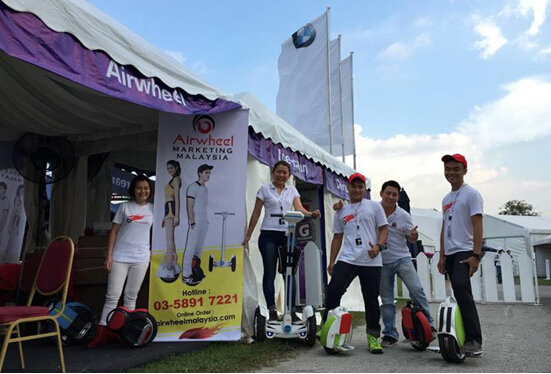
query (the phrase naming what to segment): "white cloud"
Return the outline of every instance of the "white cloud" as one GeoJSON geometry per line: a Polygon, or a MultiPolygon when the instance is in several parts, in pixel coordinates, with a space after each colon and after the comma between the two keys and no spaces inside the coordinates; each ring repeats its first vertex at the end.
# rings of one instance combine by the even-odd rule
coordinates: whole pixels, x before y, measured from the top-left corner
{"type": "MultiPolygon", "coordinates": [[[[407,135],[400,134],[388,139],[374,139],[362,136],[360,125],[355,125],[358,170],[364,172],[371,178],[374,199],[378,194],[378,189],[383,182],[390,179],[398,180],[406,189],[412,201],[413,206],[440,209],[441,199],[450,188],[444,178],[441,159],[442,155],[450,153],[461,153],[466,156],[469,164],[466,180],[481,191],[485,201],[485,211],[496,214],[502,204],[511,199],[523,199],[533,204],[536,211],[551,215],[551,196],[548,192],[551,187],[551,180],[547,172],[540,173],[535,177],[527,178],[514,175],[504,166],[504,162],[497,154],[504,153],[511,158],[517,158],[522,156],[515,153],[519,141],[528,141],[546,137],[551,139],[551,82],[537,77],[530,77],[502,86],[506,92],[504,96],[492,102],[480,105],[474,108],[468,119],[459,124],[454,132],[435,134],[407,135]]],[[[546,165],[544,160],[527,160],[535,170],[542,168],[532,164],[546,165]]]]}
{"type": "Polygon", "coordinates": [[[533,20],[531,24],[530,29],[526,32],[532,36],[539,34],[541,26],[542,26],[546,19],[547,13],[546,15],[548,0],[518,0],[518,6],[516,10],[521,16],[526,17],[531,13],[533,16],[533,20]]]}
{"type": "Polygon", "coordinates": [[[432,44],[430,32],[424,32],[416,37],[411,43],[407,44],[406,43],[398,42],[393,43],[379,53],[377,57],[382,60],[402,60],[407,58],[418,50],[429,46],[432,44]]]}
{"type": "Polygon", "coordinates": [[[486,148],[523,141],[530,141],[551,134],[551,82],[539,77],[529,77],[501,86],[507,93],[501,99],[481,106],[478,110],[474,110],[465,121],[461,122],[458,127],[461,133],[470,135],[480,144],[486,148]]]}
{"type": "Polygon", "coordinates": [[[475,23],[475,32],[483,38],[475,42],[474,45],[475,49],[481,50],[480,58],[487,59],[494,55],[497,51],[507,43],[507,39],[502,36],[501,29],[490,19],[481,20],[479,16],[473,15],[472,19],[475,23]]]}
{"type": "Polygon", "coordinates": [[[431,19],[427,17],[422,17],[424,18],[419,18],[413,21],[413,27],[418,28],[425,28],[429,27],[433,25],[433,23],[431,19]]]}

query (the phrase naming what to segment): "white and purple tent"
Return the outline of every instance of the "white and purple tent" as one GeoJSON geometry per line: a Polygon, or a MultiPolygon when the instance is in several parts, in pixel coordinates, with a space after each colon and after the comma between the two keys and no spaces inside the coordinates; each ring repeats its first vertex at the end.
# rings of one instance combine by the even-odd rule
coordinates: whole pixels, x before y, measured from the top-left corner
{"type": "MultiPolygon", "coordinates": [[[[57,184],[56,189],[63,192],[51,196],[50,235],[67,234],[76,239],[83,234],[84,228],[109,219],[110,179],[109,166],[92,181],[87,180],[88,156],[100,153],[110,153],[106,163],[121,163],[145,170],[155,170],[158,115],[161,111],[189,115],[215,113],[244,107],[250,109],[250,115],[247,209],[251,213],[257,188],[270,180],[269,167],[282,158],[293,164],[293,174],[303,182],[317,187],[319,202],[325,211],[325,219],[320,223],[324,246],[328,249],[333,216],[332,205],[338,198],[346,198],[345,180],[354,170],[327,153],[270,111],[249,94],[234,97],[210,85],[171,57],[93,6],[81,0],[0,0],[0,127],[0,168],[11,168],[11,147],[20,136],[28,132],[43,135],[68,137],[75,149],[75,167],[69,176],[57,184]]],[[[37,195],[37,184],[25,183],[25,208],[30,229],[36,224],[38,207],[30,197],[37,195]]],[[[258,251],[252,250],[252,265],[260,283],[262,269],[258,251]]],[[[34,246],[33,240],[27,240],[26,248],[34,246]]]]}

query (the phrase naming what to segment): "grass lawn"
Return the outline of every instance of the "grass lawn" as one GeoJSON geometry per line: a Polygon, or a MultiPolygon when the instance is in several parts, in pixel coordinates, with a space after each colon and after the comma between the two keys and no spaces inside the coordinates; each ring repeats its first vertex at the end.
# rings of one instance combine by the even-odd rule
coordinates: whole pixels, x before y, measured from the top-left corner
{"type": "Polygon", "coordinates": [[[212,373],[221,372],[244,372],[257,371],[265,367],[271,367],[281,361],[291,359],[302,351],[310,348],[300,341],[280,339],[276,340],[268,340],[262,343],[254,343],[250,344],[225,342],[213,342],[205,349],[178,355],[172,355],[162,360],[150,363],[133,369],[129,371],[134,373],[149,372],[160,372],[177,373],[200,372],[212,373]]]}
{"type": "MultiPolygon", "coordinates": [[[[260,343],[247,344],[235,342],[212,342],[207,348],[183,354],[174,354],[164,359],[135,368],[129,371],[134,373],[153,372],[177,372],[181,373],[194,372],[244,372],[257,371],[263,368],[275,366],[279,362],[291,359],[304,350],[320,348],[318,343],[312,348],[297,340],[291,340],[275,339],[260,343]]],[[[365,312],[351,312],[353,316],[353,328],[365,325],[365,312]]],[[[402,302],[398,300],[397,307],[402,302]]]]}

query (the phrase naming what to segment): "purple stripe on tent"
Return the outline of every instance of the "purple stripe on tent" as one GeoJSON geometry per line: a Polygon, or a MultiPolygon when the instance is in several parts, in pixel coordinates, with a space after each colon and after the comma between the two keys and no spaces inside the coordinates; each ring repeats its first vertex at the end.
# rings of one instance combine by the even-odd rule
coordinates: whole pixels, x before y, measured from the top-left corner
{"type": "Polygon", "coordinates": [[[11,56],[38,66],[82,85],[111,96],[162,111],[185,114],[215,113],[240,108],[239,104],[221,99],[211,101],[200,95],[190,95],[179,88],[170,88],[157,78],[144,76],[133,66],[121,66],[114,61],[103,51],[89,51],[72,34],[56,32],[50,29],[37,17],[31,13],[15,12],[0,2],[0,49],[11,56]]]}
{"type": "Polygon", "coordinates": [[[347,186],[347,179],[328,170],[324,169],[325,186],[329,192],[344,199],[349,199],[348,194],[346,186],[347,186]]]}
{"type": "Polygon", "coordinates": [[[259,135],[254,133],[249,133],[248,152],[259,161],[271,167],[277,162],[281,160],[288,162],[291,166],[291,173],[298,178],[306,182],[321,185],[323,184],[323,168],[300,154],[293,152],[279,144],[275,144],[259,135]]]}

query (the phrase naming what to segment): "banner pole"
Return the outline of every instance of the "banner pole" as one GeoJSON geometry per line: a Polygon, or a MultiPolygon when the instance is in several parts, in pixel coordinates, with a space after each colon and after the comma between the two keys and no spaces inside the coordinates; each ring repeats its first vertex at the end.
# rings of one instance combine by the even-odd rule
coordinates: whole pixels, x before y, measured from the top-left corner
{"type": "Polygon", "coordinates": [[[328,106],[329,114],[328,118],[329,122],[329,137],[330,145],[329,149],[332,156],[333,154],[333,143],[332,124],[332,120],[331,97],[331,67],[330,58],[331,60],[330,51],[330,25],[329,21],[330,11],[330,7],[326,7],[326,12],[327,37],[327,67],[328,89],[328,106]]]}
{"type": "Polygon", "coordinates": [[[338,43],[339,66],[339,81],[338,79],[339,87],[339,97],[340,113],[341,135],[342,162],[345,163],[345,141],[344,120],[343,116],[342,95],[342,87],[341,54],[341,36],[339,33],[338,38],[339,42],[338,43]]]}
{"type": "Polygon", "coordinates": [[[354,100],[353,79],[353,53],[355,52],[350,52],[351,62],[351,96],[352,116],[351,114],[352,120],[352,131],[353,153],[353,167],[356,171],[357,166],[356,161],[356,151],[355,136],[354,123],[355,125],[354,116],[354,100]]]}

